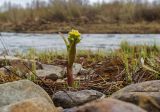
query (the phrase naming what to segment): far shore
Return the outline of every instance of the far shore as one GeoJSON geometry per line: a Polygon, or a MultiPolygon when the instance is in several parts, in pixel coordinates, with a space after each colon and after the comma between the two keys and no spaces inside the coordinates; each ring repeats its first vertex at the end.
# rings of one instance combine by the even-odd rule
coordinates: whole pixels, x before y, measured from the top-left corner
{"type": "Polygon", "coordinates": [[[160,23],[144,23],[126,24],[91,24],[73,25],[67,23],[63,24],[59,23],[52,23],[48,24],[41,24],[43,25],[35,24],[24,24],[26,25],[21,24],[17,25],[9,24],[2,24],[0,27],[0,31],[3,32],[7,32],[24,33],[33,33],[46,34],[62,32],[63,33],[68,33],[68,31],[69,31],[74,28],[74,29],[78,29],[81,33],[90,34],[160,34],[160,23]]]}

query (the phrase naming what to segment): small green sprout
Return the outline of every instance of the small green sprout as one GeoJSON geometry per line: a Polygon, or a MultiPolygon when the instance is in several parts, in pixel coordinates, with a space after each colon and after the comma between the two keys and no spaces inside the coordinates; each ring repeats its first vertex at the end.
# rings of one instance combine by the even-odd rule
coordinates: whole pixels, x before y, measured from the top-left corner
{"type": "Polygon", "coordinates": [[[62,37],[66,45],[67,49],[68,57],[67,72],[67,81],[69,86],[73,87],[74,85],[74,80],[72,70],[73,64],[75,60],[76,54],[76,46],[81,40],[81,35],[78,30],[71,30],[68,34],[68,41],[60,32],[60,34],[62,37]]]}

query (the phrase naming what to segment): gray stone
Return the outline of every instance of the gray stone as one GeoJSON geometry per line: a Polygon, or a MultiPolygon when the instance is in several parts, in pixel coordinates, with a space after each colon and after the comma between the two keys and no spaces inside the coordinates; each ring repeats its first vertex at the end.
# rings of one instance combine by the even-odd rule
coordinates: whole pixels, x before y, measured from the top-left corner
{"type": "Polygon", "coordinates": [[[64,77],[65,73],[65,71],[62,67],[51,65],[42,64],[42,68],[44,69],[40,70],[36,70],[36,72],[37,76],[46,78],[47,79],[56,80],[64,77]]]}
{"type": "MultiPolygon", "coordinates": [[[[44,68],[40,70],[36,70],[36,72],[37,76],[48,79],[55,80],[64,78],[66,73],[67,73],[66,68],[58,66],[43,64],[42,63],[42,68],[44,68]]],[[[83,68],[81,64],[74,63],[73,66],[73,74],[76,79],[77,75],[77,74],[81,74],[84,75],[89,73],[89,71],[83,68]]]]}
{"type": "Polygon", "coordinates": [[[55,106],[47,101],[46,99],[38,97],[39,98],[24,99],[26,100],[19,101],[15,103],[12,103],[12,104],[1,107],[0,108],[0,112],[57,112],[57,110],[55,106]]]}
{"type": "Polygon", "coordinates": [[[27,99],[38,97],[45,98],[48,102],[52,103],[52,101],[48,94],[39,86],[28,80],[18,80],[20,81],[16,81],[3,84],[0,85],[0,107],[12,104],[13,103],[27,99]]]}
{"type": "Polygon", "coordinates": [[[64,110],[64,112],[146,112],[146,111],[135,105],[121,101],[114,99],[106,98],[108,99],[104,99],[100,100],[85,104],[85,105],[79,107],[75,107],[73,108],[64,110]]]}
{"type": "Polygon", "coordinates": [[[23,66],[21,67],[32,69],[33,67],[34,66],[35,66],[35,69],[42,69],[42,64],[40,62],[33,60],[23,59],[22,59],[15,61],[11,62],[11,66],[16,67],[17,65],[17,67],[23,66]],[[36,65],[34,65],[34,64],[35,64],[36,65]],[[18,66],[18,65],[19,65],[20,66],[18,66]]]}
{"type": "Polygon", "coordinates": [[[124,101],[133,103],[140,106],[141,107],[150,112],[160,112],[160,80],[152,80],[154,81],[150,81],[134,84],[130,85],[118,91],[111,96],[113,98],[119,99],[124,101]]]}
{"type": "Polygon", "coordinates": [[[24,69],[23,70],[18,68],[17,67],[9,66],[5,66],[1,68],[0,69],[0,73],[4,76],[6,77],[15,76],[22,78],[26,78],[26,75],[24,74],[28,74],[27,73],[23,71],[24,69]]]}
{"type": "Polygon", "coordinates": [[[0,68],[0,73],[2,73],[4,75],[11,75],[12,74],[11,71],[13,69],[12,66],[7,66],[0,68]]]}
{"type": "Polygon", "coordinates": [[[59,79],[58,75],[56,75],[60,73],[55,73],[55,71],[51,70],[36,70],[36,75],[41,78],[50,79],[54,81],[57,81],[55,80],[59,79]]]}
{"type": "Polygon", "coordinates": [[[6,76],[17,75],[22,78],[22,77],[25,78],[24,75],[25,74],[21,72],[19,68],[18,70],[16,67],[9,66],[5,66],[1,68],[0,69],[0,73],[1,73],[6,76]]]}
{"type": "Polygon", "coordinates": [[[83,68],[81,64],[75,63],[73,65],[73,75],[78,75],[76,74],[80,73],[83,68]]]}
{"type": "Polygon", "coordinates": [[[1,68],[5,66],[8,66],[10,63],[15,62],[21,60],[20,58],[11,56],[0,56],[0,66],[1,68]]]}
{"type": "MultiPolygon", "coordinates": [[[[89,71],[83,68],[81,64],[75,63],[73,65],[73,70],[72,68],[73,72],[73,75],[76,76],[79,74],[83,74],[81,75],[88,73],[89,73],[89,71]]],[[[65,66],[65,71],[67,74],[67,68],[65,66]]]]}
{"type": "Polygon", "coordinates": [[[76,106],[81,105],[88,102],[101,98],[105,96],[103,93],[93,90],[82,90],[80,91],[74,92],[68,91],[64,92],[66,91],[60,91],[54,94],[52,100],[53,98],[53,101],[56,106],[60,106],[64,108],[70,108],[76,106]]]}
{"type": "Polygon", "coordinates": [[[21,70],[23,73],[27,73],[29,70],[30,68],[30,71],[33,67],[34,62],[36,66],[36,69],[42,69],[42,67],[41,63],[33,60],[22,59],[17,57],[11,56],[0,56],[0,68],[4,67],[5,66],[12,66],[17,69],[21,70]]]}

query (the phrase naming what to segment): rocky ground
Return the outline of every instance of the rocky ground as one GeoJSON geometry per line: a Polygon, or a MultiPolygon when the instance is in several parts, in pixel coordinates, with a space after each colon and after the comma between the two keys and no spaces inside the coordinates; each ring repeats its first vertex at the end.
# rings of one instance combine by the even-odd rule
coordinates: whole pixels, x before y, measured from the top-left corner
{"type": "MultiPolygon", "coordinates": [[[[160,112],[160,80],[157,80],[150,75],[149,73],[144,76],[138,76],[134,79],[134,83],[128,85],[124,80],[123,69],[123,65],[118,68],[115,66],[121,65],[121,61],[117,58],[113,59],[108,59],[103,62],[85,64],[80,62],[74,64],[73,71],[74,76],[75,80],[75,88],[69,88],[67,87],[65,75],[66,71],[66,61],[60,60],[50,64],[44,64],[34,60],[21,59],[21,58],[9,56],[0,56],[0,106],[0,112],[160,112]],[[149,77],[147,76],[151,76],[145,80],[144,81],[144,77],[149,77]],[[118,72],[119,70],[119,75],[113,75],[118,72]]],[[[137,73],[142,73],[142,70],[137,73]]]]}

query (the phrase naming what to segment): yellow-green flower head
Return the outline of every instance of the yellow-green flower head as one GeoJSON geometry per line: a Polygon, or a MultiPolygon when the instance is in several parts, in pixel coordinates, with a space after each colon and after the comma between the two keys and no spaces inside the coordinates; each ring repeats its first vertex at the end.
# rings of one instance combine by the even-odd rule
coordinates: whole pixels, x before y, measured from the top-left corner
{"type": "Polygon", "coordinates": [[[76,44],[80,42],[81,40],[81,35],[78,30],[71,30],[69,33],[68,39],[70,43],[75,42],[76,44]]]}

